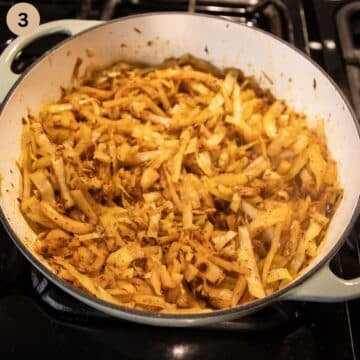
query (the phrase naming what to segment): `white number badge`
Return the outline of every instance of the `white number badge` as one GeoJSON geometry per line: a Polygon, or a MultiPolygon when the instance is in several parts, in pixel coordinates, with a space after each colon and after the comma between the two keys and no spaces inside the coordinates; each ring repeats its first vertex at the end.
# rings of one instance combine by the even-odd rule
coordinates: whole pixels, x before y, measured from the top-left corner
{"type": "Polygon", "coordinates": [[[9,30],[16,35],[22,35],[27,34],[32,32],[39,26],[40,22],[40,15],[37,9],[33,5],[29,3],[22,2],[14,5],[8,11],[6,19],[9,30]]]}

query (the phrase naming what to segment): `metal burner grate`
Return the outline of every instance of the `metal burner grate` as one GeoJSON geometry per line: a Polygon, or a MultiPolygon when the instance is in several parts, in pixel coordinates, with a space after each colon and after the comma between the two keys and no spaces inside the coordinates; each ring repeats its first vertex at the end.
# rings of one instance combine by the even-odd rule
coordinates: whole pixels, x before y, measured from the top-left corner
{"type": "Polygon", "coordinates": [[[351,2],[342,7],[338,12],[336,16],[336,20],[339,37],[348,78],[354,108],[355,108],[357,115],[360,119],[360,2],[351,2]]]}
{"type": "Polygon", "coordinates": [[[288,8],[282,0],[247,0],[237,1],[233,0],[213,1],[209,0],[205,1],[201,0],[175,0],[171,2],[171,7],[169,10],[169,2],[164,0],[149,1],[143,0],[108,0],[105,4],[101,16],[102,19],[106,20],[131,14],[158,11],[186,11],[206,14],[223,17],[233,21],[261,28],[270,32],[293,43],[295,42],[294,26],[288,8]]]}

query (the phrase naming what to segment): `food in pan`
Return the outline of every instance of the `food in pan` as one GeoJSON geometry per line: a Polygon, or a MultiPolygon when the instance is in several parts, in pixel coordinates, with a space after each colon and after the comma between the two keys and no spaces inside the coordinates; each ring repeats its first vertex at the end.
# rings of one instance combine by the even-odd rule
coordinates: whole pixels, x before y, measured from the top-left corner
{"type": "Polygon", "coordinates": [[[328,151],[322,121],[310,129],[305,115],[297,113],[283,102],[257,86],[254,81],[235,69],[220,71],[204,61],[186,55],[151,68],[121,62],[91,75],[79,86],[66,90],[59,101],[45,106],[41,112],[28,118],[23,130],[21,167],[23,183],[20,199],[21,211],[37,234],[36,250],[58,276],[105,301],[141,310],[179,313],[209,311],[237,306],[268,295],[289,284],[317,255],[330,220],[343,194],[337,176],[337,166],[328,151]]]}

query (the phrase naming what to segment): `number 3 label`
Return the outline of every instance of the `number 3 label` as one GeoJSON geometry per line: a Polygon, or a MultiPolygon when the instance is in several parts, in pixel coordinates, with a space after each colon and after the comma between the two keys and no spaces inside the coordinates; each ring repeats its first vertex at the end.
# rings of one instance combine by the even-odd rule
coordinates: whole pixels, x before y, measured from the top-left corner
{"type": "Polygon", "coordinates": [[[17,35],[22,35],[27,34],[32,32],[39,26],[40,22],[40,16],[38,11],[32,4],[21,2],[23,3],[18,3],[12,6],[9,10],[6,17],[7,25],[11,32],[17,35]]]}
{"type": "Polygon", "coordinates": [[[18,24],[20,27],[24,27],[28,26],[28,17],[27,13],[23,12],[21,12],[20,14],[19,12],[20,22],[19,20],[18,24]]]}

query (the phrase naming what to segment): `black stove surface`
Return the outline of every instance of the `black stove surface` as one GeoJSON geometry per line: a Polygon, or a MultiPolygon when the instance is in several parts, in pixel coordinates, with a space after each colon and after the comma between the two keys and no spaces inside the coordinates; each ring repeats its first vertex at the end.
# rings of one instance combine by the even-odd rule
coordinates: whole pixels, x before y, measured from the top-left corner
{"type": "MultiPolygon", "coordinates": [[[[62,355],[77,352],[91,355],[115,353],[122,359],[220,359],[224,358],[263,359],[360,359],[360,300],[335,304],[292,302],[283,302],[240,320],[201,328],[179,329],[150,327],[110,318],[78,302],[50,283],[30,265],[14,246],[0,225],[0,353],[21,352],[50,352],[62,355]]],[[[335,80],[359,112],[360,106],[360,61],[359,56],[360,40],[360,2],[335,0],[243,0],[203,1],[199,0],[147,1],[143,0],[73,1],[40,0],[31,2],[38,8],[43,22],[64,18],[110,19],[136,13],[152,11],[192,11],[222,16],[252,26],[258,26],[279,36],[294,44],[315,59],[335,80]]],[[[360,275],[360,221],[346,243],[332,262],[331,267],[336,274],[345,278],[352,278],[360,275]]],[[[13,65],[13,70],[20,73],[43,52],[64,38],[61,33],[46,39],[42,39],[24,49],[13,65]]],[[[0,52],[12,41],[13,37],[2,25],[0,32],[0,52]]],[[[14,2],[0,1],[0,24],[5,25],[6,11],[14,2]]]]}

